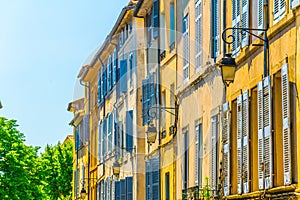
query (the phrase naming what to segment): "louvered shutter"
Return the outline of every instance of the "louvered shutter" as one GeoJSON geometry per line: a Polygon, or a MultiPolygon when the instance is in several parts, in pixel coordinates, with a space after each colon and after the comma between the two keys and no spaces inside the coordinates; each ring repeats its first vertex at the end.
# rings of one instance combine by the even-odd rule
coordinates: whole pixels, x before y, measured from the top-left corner
{"type": "Polygon", "coordinates": [[[128,110],[130,111],[126,111],[126,151],[131,152],[132,152],[133,148],[133,110],[128,110]]]}
{"type": "Polygon", "coordinates": [[[264,155],[265,161],[264,159],[265,169],[265,189],[270,189],[273,185],[273,164],[272,157],[273,159],[272,152],[272,117],[271,93],[271,89],[270,76],[264,79],[263,84],[263,113],[264,111],[263,117],[264,137],[264,155]]]}
{"type": "Polygon", "coordinates": [[[159,170],[159,159],[157,158],[152,158],[151,161],[152,177],[152,200],[160,200],[160,196],[159,181],[159,175],[160,177],[159,170]]]}
{"type": "Polygon", "coordinates": [[[224,104],[223,105],[223,121],[222,119],[223,127],[222,133],[223,151],[223,162],[222,162],[224,178],[223,188],[223,192],[224,196],[228,196],[230,193],[230,113],[229,106],[228,102],[224,104]]]}
{"type": "Polygon", "coordinates": [[[102,139],[102,156],[103,158],[106,154],[107,150],[107,121],[105,117],[103,120],[103,124],[102,139]]]}
{"type": "Polygon", "coordinates": [[[126,177],[126,200],[133,200],[133,177],[126,177]]]}
{"type": "Polygon", "coordinates": [[[291,151],[290,120],[290,106],[289,87],[288,66],[286,63],[282,68],[281,71],[281,77],[282,97],[282,110],[283,130],[283,153],[284,173],[284,184],[286,185],[290,185],[292,180],[290,179],[292,178],[291,173],[292,173],[291,166],[291,151]]]}
{"type": "Polygon", "coordinates": [[[111,182],[111,200],[116,200],[115,195],[115,180],[112,179],[111,182]]]}
{"type": "Polygon", "coordinates": [[[120,190],[121,194],[121,198],[119,199],[124,200],[126,200],[126,183],[125,179],[121,179],[120,181],[120,185],[121,189],[120,190]]]}
{"type": "Polygon", "coordinates": [[[276,22],[281,19],[281,17],[285,14],[286,10],[286,0],[274,0],[273,3],[273,10],[274,18],[274,22],[276,22]]]}
{"type": "Polygon", "coordinates": [[[189,45],[189,17],[190,16],[186,15],[183,20],[183,81],[187,81],[189,78],[189,48],[190,50],[189,45]]]}
{"type": "Polygon", "coordinates": [[[117,56],[118,57],[117,53],[117,49],[115,47],[113,55],[113,85],[115,85],[117,81],[117,66],[118,60],[117,56]]]}
{"type": "Polygon", "coordinates": [[[127,60],[125,59],[126,60],[121,60],[120,63],[120,91],[122,92],[126,92],[127,90],[127,60]]]}
{"type": "MultiPolygon", "coordinates": [[[[238,28],[240,25],[241,18],[240,13],[241,8],[240,7],[240,0],[232,0],[232,25],[234,28],[238,28]]],[[[234,40],[232,44],[232,53],[235,58],[238,54],[240,50],[240,32],[237,30],[233,29],[232,32],[233,37],[234,35],[234,40]]]]}
{"type": "Polygon", "coordinates": [[[195,28],[196,34],[195,32],[196,42],[196,46],[195,44],[196,52],[196,69],[199,69],[202,65],[202,0],[198,0],[195,5],[195,28]]]}
{"type": "Polygon", "coordinates": [[[107,69],[106,66],[103,72],[103,95],[106,96],[107,92],[107,69]]]}
{"type": "Polygon", "coordinates": [[[147,124],[148,122],[148,100],[149,102],[147,92],[148,83],[148,79],[144,79],[143,81],[142,79],[142,103],[143,107],[142,105],[143,119],[143,125],[147,124]]]}
{"type": "Polygon", "coordinates": [[[107,184],[106,182],[107,186],[107,200],[111,200],[111,184],[110,177],[107,177],[107,184]]]}
{"type": "MultiPolygon", "coordinates": [[[[217,135],[218,127],[217,116],[215,116],[211,118],[211,155],[211,163],[210,171],[211,187],[215,189],[217,189],[217,170],[218,172],[217,165],[217,139],[218,141],[217,135]]],[[[216,190],[215,191],[216,193],[216,190]]]]}
{"type": "Polygon", "coordinates": [[[291,0],[291,8],[293,9],[297,7],[300,3],[300,0],[291,0]]]}
{"type": "Polygon", "coordinates": [[[257,112],[258,116],[257,120],[258,124],[258,171],[259,185],[259,189],[264,189],[264,151],[263,144],[264,146],[263,127],[263,82],[259,82],[258,84],[257,103],[258,106],[256,107],[258,108],[257,112]]]}
{"type": "Polygon", "coordinates": [[[219,12],[220,6],[219,0],[213,0],[212,9],[212,29],[212,57],[216,58],[219,53],[219,47],[220,23],[220,16],[219,12]]]}
{"type": "Polygon", "coordinates": [[[153,0],[153,8],[152,6],[153,12],[153,38],[157,38],[158,36],[159,20],[159,0],[153,0]]]}
{"type": "Polygon", "coordinates": [[[101,181],[100,184],[100,200],[104,200],[104,181],[101,181]]]}
{"type": "MultiPolygon", "coordinates": [[[[249,0],[242,0],[242,18],[241,23],[242,27],[247,28],[249,27],[249,0]]],[[[249,34],[245,32],[242,32],[242,48],[248,45],[249,45],[249,34]]]]}
{"type": "Polygon", "coordinates": [[[151,182],[152,184],[151,168],[151,163],[150,161],[146,161],[145,165],[146,167],[146,182],[145,180],[146,186],[146,200],[152,200],[151,192],[152,190],[152,186],[151,182]]]}
{"type": "Polygon", "coordinates": [[[111,112],[108,117],[108,152],[111,152],[112,148],[112,136],[113,120],[113,116],[111,112]]]}
{"type": "MultiPolygon", "coordinates": [[[[264,3],[263,1],[265,0],[257,0],[257,25],[258,29],[263,29],[264,27],[264,3]]],[[[263,31],[258,31],[258,34],[261,34],[262,32],[263,31]]]]}
{"type": "Polygon", "coordinates": [[[103,199],[106,200],[107,200],[107,184],[105,179],[103,182],[104,193],[103,191],[103,199]]]}
{"type": "Polygon", "coordinates": [[[119,137],[118,122],[118,117],[117,108],[114,108],[114,118],[113,122],[114,130],[114,149],[116,150],[118,146],[119,142],[119,137]]]}
{"type": "Polygon", "coordinates": [[[110,62],[110,58],[109,56],[107,63],[107,91],[109,92],[111,89],[111,75],[110,77],[111,73],[110,62]]]}
{"type": "Polygon", "coordinates": [[[121,193],[120,188],[121,190],[120,185],[120,181],[115,181],[115,199],[117,200],[121,199],[121,193]]]}
{"type": "Polygon", "coordinates": [[[243,183],[242,176],[243,157],[242,150],[242,144],[243,140],[242,129],[243,124],[242,121],[242,113],[243,115],[242,108],[242,95],[239,95],[237,99],[237,161],[238,165],[237,172],[238,193],[239,194],[243,193],[242,192],[243,183]]]}
{"type": "Polygon", "coordinates": [[[199,125],[196,125],[195,130],[195,152],[194,169],[194,173],[195,185],[198,185],[199,171],[198,172],[199,168],[199,129],[200,129],[199,125]]]}
{"type": "Polygon", "coordinates": [[[101,153],[102,151],[101,146],[102,136],[102,132],[103,128],[102,127],[102,123],[99,122],[98,131],[98,160],[100,163],[102,159],[101,157],[102,153],[101,153]]]}
{"type": "MultiPolygon", "coordinates": [[[[148,109],[149,109],[156,104],[156,91],[154,75],[155,75],[154,72],[151,72],[149,75],[149,82],[148,86],[149,88],[149,92],[148,109]]],[[[152,120],[150,116],[148,119],[148,123],[150,123],[153,119],[152,120]]],[[[159,117],[157,116],[152,116],[155,117],[159,117]]]]}
{"type": "Polygon", "coordinates": [[[172,45],[175,41],[175,10],[174,3],[170,3],[170,45],[172,45]]]}
{"type": "Polygon", "coordinates": [[[102,98],[101,95],[101,70],[99,70],[98,73],[98,102],[100,103],[102,98]]]}
{"type": "Polygon", "coordinates": [[[249,134],[249,99],[248,90],[246,90],[243,94],[242,120],[242,131],[243,143],[242,141],[243,147],[243,151],[242,149],[243,154],[242,169],[243,189],[243,193],[248,193],[249,191],[250,180],[249,179],[249,134]]]}
{"type": "Polygon", "coordinates": [[[100,200],[101,196],[100,198],[100,183],[97,183],[97,190],[96,199],[99,199],[100,200]]]}

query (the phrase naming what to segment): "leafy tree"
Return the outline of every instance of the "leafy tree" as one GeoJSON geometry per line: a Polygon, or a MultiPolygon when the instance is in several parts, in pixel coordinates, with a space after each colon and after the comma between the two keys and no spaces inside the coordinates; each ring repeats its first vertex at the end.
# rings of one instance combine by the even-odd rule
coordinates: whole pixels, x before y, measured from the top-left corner
{"type": "Polygon", "coordinates": [[[33,199],[37,200],[44,199],[41,188],[42,184],[41,183],[39,168],[38,166],[39,160],[38,153],[39,147],[34,147],[25,145],[25,138],[23,134],[17,129],[18,125],[17,125],[15,120],[9,120],[0,116],[0,199],[7,199],[11,200],[26,199],[28,200],[33,199]]]}
{"type": "Polygon", "coordinates": [[[58,142],[59,143],[53,146],[47,145],[44,152],[41,156],[41,161],[42,177],[44,185],[43,190],[48,198],[57,200],[58,199],[71,199],[72,183],[72,167],[73,155],[72,153],[73,149],[73,145],[71,142],[67,142],[62,145],[58,142]]]}

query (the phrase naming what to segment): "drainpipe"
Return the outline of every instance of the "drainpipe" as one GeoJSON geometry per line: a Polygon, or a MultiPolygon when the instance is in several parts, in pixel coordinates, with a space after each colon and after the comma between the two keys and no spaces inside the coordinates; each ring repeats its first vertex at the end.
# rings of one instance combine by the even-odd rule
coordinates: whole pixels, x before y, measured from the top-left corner
{"type": "MultiPolygon", "coordinates": [[[[88,143],[88,200],[90,199],[90,136],[89,134],[88,143]]],[[[80,84],[88,89],[88,113],[90,117],[90,84],[88,81],[87,85],[82,82],[82,80],[80,80],[80,84]]],[[[84,179],[83,181],[85,181],[84,179]]]]}
{"type": "MultiPolygon", "coordinates": [[[[265,31],[264,36],[264,41],[265,39],[264,46],[264,77],[265,77],[269,74],[268,70],[269,58],[269,43],[267,35],[267,31],[265,31]]],[[[264,0],[264,29],[268,29],[269,27],[269,17],[268,12],[269,14],[268,0],[264,0]]]]}

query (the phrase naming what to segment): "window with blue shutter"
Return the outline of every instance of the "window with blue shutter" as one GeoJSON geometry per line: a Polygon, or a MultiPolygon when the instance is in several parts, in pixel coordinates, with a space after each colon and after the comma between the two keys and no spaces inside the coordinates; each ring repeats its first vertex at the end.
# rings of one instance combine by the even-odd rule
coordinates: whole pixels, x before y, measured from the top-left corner
{"type": "Polygon", "coordinates": [[[131,152],[132,152],[133,148],[133,110],[128,110],[130,111],[126,111],[126,151],[131,152]]]}
{"type": "Polygon", "coordinates": [[[77,151],[79,148],[80,144],[79,131],[79,127],[77,127],[75,131],[75,150],[77,151]]]}
{"type": "Polygon", "coordinates": [[[117,81],[117,66],[118,60],[117,56],[118,57],[117,53],[117,49],[115,47],[113,55],[113,85],[115,85],[117,81]]]}
{"type": "Polygon", "coordinates": [[[115,181],[115,199],[117,200],[121,199],[121,192],[120,181],[115,181]]]}
{"type": "Polygon", "coordinates": [[[147,184],[145,185],[146,191],[146,200],[152,200],[151,192],[152,190],[152,186],[151,182],[152,184],[151,168],[151,163],[150,161],[146,161],[145,165],[146,167],[146,178],[145,176],[146,180],[145,183],[147,184]]]}
{"type": "Polygon", "coordinates": [[[152,24],[152,12],[150,12],[147,16],[147,36],[148,46],[151,46],[152,40],[152,27],[153,29],[152,24]]]}
{"type": "Polygon", "coordinates": [[[105,97],[107,93],[107,68],[105,67],[103,71],[103,96],[105,97]]]}
{"type": "Polygon", "coordinates": [[[114,144],[115,148],[118,147],[119,141],[119,136],[118,119],[117,110],[118,109],[114,108],[114,124],[113,122],[114,130],[114,144]]]}
{"type": "Polygon", "coordinates": [[[126,59],[124,60],[120,60],[120,92],[126,92],[127,90],[127,61],[126,59]]]}
{"type": "Polygon", "coordinates": [[[134,54],[132,53],[130,53],[129,58],[129,63],[130,77],[130,85],[132,85],[132,78],[133,74],[134,62],[134,54]]]}
{"type": "Polygon", "coordinates": [[[126,200],[126,183],[125,179],[121,179],[120,182],[120,191],[121,195],[120,193],[121,198],[119,199],[124,200],[126,200]]]}
{"type": "Polygon", "coordinates": [[[112,77],[113,79],[112,74],[112,69],[113,71],[112,66],[112,59],[110,55],[107,62],[107,80],[108,90],[109,92],[112,88],[112,84],[113,82],[112,77]]]}
{"type": "Polygon", "coordinates": [[[102,140],[102,156],[103,158],[106,154],[107,150],[107,138],[106,140],[107,136],[107,121],[105,117],[103,121],[103,125],[102,140]]]}
{"type": "Polygon", "coordinates": [[[159,181],[160,177],[159,164],[159,158],[153,158],[149,161],[151,162],[151,166],[152,172],[151,171],[152,181],[152,200],[160,200],[160,196],[159,181]]]}
{"type": "Polygon", "coordinates": [[[148,79],[144,79],[143,81],[142,79],[142,105],[143,121],[143,125],[147,124],[148,120],[148,104],[147,93],[147,89],[148,79]]]}
{"type": "Polygon", "coordinates": [[[102,98],[101,93],[101,70],[99,70],[98,73],[98,102],[100,103],[102,98]]]}
{"type": "Polygon", "coordinates": [[[155,75],[152,71],[149,75],[149,92],[150,106],[152,106],[156,104],[156,94],[155,79],[155,75]]]}
{"type": "Polygon", "coordinates": [[[212,57],[215,58],[216,58],[220,51],[220,3],[219,1],[221,0],[213,0],[212,7],[212,22],[211,20],[212,26],[212,46],[212,57]]]}
{"type": "Polygon", "coordinates": [[[112,148],[112,136],[113,120],[113,116],[111,112],[108,117],[108,125],[107,129],[109,130],[107,132],[108,136],[107,134],[108,142],[108,152],[111,152],[112,148]]]}
{"type": "Polygon", "coordinates": [[[175,41],[175,10],[174,3],[170,3],[170,47],[175,41]]]}
{"type": "Polygon", "coordinates": [[[159,0],[153,0],[153,6],[152,10],[153,14],[153,38],[157,38],[158,36],[159,20],[159,0]]]}
{"type": "Polygon", "coordinates": [[[133,177],[126,177],[126,200],[133,200],[133,177]]]}

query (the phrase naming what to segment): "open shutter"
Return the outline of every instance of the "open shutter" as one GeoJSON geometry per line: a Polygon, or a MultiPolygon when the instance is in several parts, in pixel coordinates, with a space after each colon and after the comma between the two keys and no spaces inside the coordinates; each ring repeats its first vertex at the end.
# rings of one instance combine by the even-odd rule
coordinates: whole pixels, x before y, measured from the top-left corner
{"type": "Polygon", "coordinates": [[[152,175],[151,174],[152,178],[152,200],[160,200],[160,196],[159,179],[159,175],[160,177],[159,171],[160,173],[159,168],[159,159],[157,158],[152,158],[151,161],[151,165],[152,173],[151,171],[152,175]]]}
{"type": "Polygon", "coordinates": [[[146,185],[146,200],[152,200],[151,192],[152,190],[152,186],[151,182],[152,184],[151,167],[151,163],[150,161],[146,161],[145,165],[146,167],[146,183],[145,181],[146,185]]]}
{"type": "Polygon", "coordinates": [[[239,95],[237,99],[237,161],[238,165],[237,172],[238,193],[239,194],[243,193],[242,192],[242,186],[243,182],[242,177],[243,156],[242,151],[242,125],[243,127],[242,118],[242,95],[239,95]]]}
{"type": "Polygon", "coordinates": [[[148,117],[149,119],[148,112],[148,108],[149,110],[148,106],[149,102],[148,91],[148,79],[144,79],[143,81],[142,79],[142,100],[143,98],[142,102],[143,106],[142,105],[143,115],[143,125],[144,125],[148,123],[148,117]]]}
{"type": "Polygon", "coordinates": [[[100,192],[100,200],[104,200],[104,191],[105,185],[104,184],[104,180],[102,181],[101,181],[100,185],[101,183],[100,192]]]}
{"type": "MultiPolygon", "coordinates": [[[[156,104],[156,91],[154,75],[155,75],[154,72],[151,72],[149,75],[149,82],[148,86],[149,92],[148,109],[149,109],[156,104]]],[[[151,119],[151,117],[148,117],[148,122],[150,122],[154,119],[151,119]]],[[[154,115],[153,117],[155,117],[154,115]]],[[[156,117],[158,117],[157,115],[156,117]]]]}
{"type": "Polygon", "coordinates": [[[117,108],[114,108],[114,118],[113,122],[114,120],[113,124],[114,128],[113,126],[114,130],[114,148],[116,151],[119,143],[119,137],[118,122],[118,115],[117,108]]]}
{"type": "Polygon", "coordinates": [[[194,168],[194,173],[195,185],[198,185],[199,171],[198,172],[199,168],[199,159],[198,161],[199,157],[199,127],[200,129],[199,125],[196,125],[195,130],[195,153],[194,168]]]}
{"type": "Polygon", "coordinates": [[[158,36],[159,20],[159,0],[153,0],[153,26],[154,27],[153,30],[153,38],[157,38],[158,36]]]}
{"type": "Polygon", "coordinates": [[[196,69],[200,69],[198,68],[202,66],[202,0],[198,0],[195,5],[195,28],[196,46],[195,44],[196,52],[196,69]]]}
{"type": "Polygon", "coordinates": [[[120,181],[115,181],[115,199],[117,200],[121,199],[120,181]]]}
{"type": "Polygon", "coordinates": [[[189,15],[186,15],[183,19],[183,81],[187,81],[189,78],[189,49],[190,51],[189,44],[189,15]]]}
{"type": "Polygon", "coordinates": [[[120,63],[120,91],[122,92],[126,92],[127,90],[127,60],[125,59],[126,60],[121,60],[120,63]]]}
{"type": "Polygon", "coordinates": [[[105,117],[103,120],[103,124],[102,139],[102,156],[103,158],[106,154],[106,149],[107,151],[106,147],[107,143],[107,137],[106,139],[107,135],[107,121],[105,117]]]}
{"type": "Polygon", "coordinates": [[[102,98],[101,93],[101,70],[99,70],[98,73],[98,102],[100,103],[102,98]]]}
{"type": "Polygon", "coordinates": [[[104,193],[103,191],[103,200],[107,200],[107,183],[105,179],[103,182],[104,193]]]}
{"type": "Polygon", "coordinates": [[[120,185],[121,189],[120,188],[121,198],[120,199],[122,200],[126,200],[126,183],[125,179],[121,179],[120,181],[120,185]]]}
{"type": "Polygon", "coordinates": [[[113,55],[113,85],[115,85],[117,81],[117,66],[118,60],[117,56],[118,57],[117,53],[117,49],[115,47],[113,55]]]}
{"type": "MultiPolygon", "coordinates": [[[[240,15],[240,0],[232,0],[232,25],[234,28],[238,28],[240,25],[241,18],[240,15]]],[[[240,32],[237,30],[233,29],[232,32],[233,37],[234,35],[235,40],[233,41],[232,48],[232,53],[235,58],[238,54],[240,50],[240,32]]]]}
{"type": "Polygon", "coordinates": [[[258,169],[259,185],[259,189],[264,189],[264,151],[263,144],[264,146],[263,127],[263,83],[259,81],[258,85],[257,106],[258,110],[257,111],[258,116],[257,120],[258,124],[258,169]]]}
{"type": "Polygon", "coordinates": [[[100,163],[102,159],[101,155],[102,155],[101,151],[102,152],[101,146],[102,136],[102,123],[99,122],[98,131],[98,160],[100,163]]]}
{"type": "Polygon", "coordinates": [[[174,3],[170,3],[170,45],[172,45],[175,41],[175,10],[174,3]]]}
{"type": "Polygon", "coordinates": [[[272,120],[271,115],[272,117],[271,93],[271,89],[270,76],[264,79],[263,84],[263,112],[264,141],[264,155],[265,161],[264,159],[265,179],[265,189],[270,189],[273,185],[273,164],[272,157],[273,159],[272,152],[272,120]]]}
{"type": "Polygon", "coordinates": [[[274,18],[274,22],[276,22],[281,19],[281,17],[285,14],[286,10],[286,0],[274,0],[273,2],[273,6],[274,10],[273,8],[274,18]]]}
{"type": "Polygon", "coordinates": [[[115,180],[112,179],[111,182],[111,200],[117,200],[115,197],[115,180]]]}
{"type": "MultiPolygon", "coordinates": [[[[242,27],[247,28],[249,27],[249,0],[242,0],[242,18],[241,23],[242,27]]],[[[248,45],[249,45],[249,34],[245,32],[242,32],[242,48],[248,45]]]]}
{"type": "Polygon", "coordinates": [[[224,196],[228,196],[230,192],[230,113],[229,106],[228,102],[224,104],[223,105],[223,117],[222,124],[223,129],[222,132],[223,152],[223,162],[222,162],[224,178],[223,188],[223,192],[224,196]]]}
{"type": "MultiPolygon", "coordinates": [[[[213,189],[217,189],[217,170],[218,172],[217,165],[217,139],[218,141],[217,135],[218,127],[217,116],[215,116],[211,118],[211,155],[211,161],[210,174],[211,186],[213,189]]],[[[215,191],[216,193],[216,190],[215,191]]]]}
{"type": "Polygon", "coordinates": [[[242,169],[243,187],[243,192],[248,194],[249,190],[250,181],[249,178],[249,135],[249,99],[248,90],[246,90],[243,94],[243,102],[242,113],[243,111],[242,118],[242,126],[243,132],[242,130],[243,142],[243,162],[242,169]]]}
{"type": "Polygon", "coordinates": [[[126,177],[126,200],[133,200],[133,177],[126,177]]]}
{"type": "MultiPolygon", "coordinates": [[[[257,25],[258,29],[263,29],[264,25],[263,20],[264,22],[264,0],[257,0],[257,25]]],[[[263,31],[259,31],[258,34],[261,34],[262,32],[263,31]]]]}
{"type": "Polygon", "coordinates": [[[291,175],[291,148],[290,127],[290,106],[289,87],[288,66],[286,63],[282,68],[281,71],[281,77],[282,97],[282,109],[283,129],[283,153],[284,173],[284,184],[286,185],[290,185],[292,176],[291,175]]]}
{"type": "Polygon", "coordinates": [[[220,15],[219,11],[220,5],[219,0],[213,0],[212,7],[212,31],[211,29],[212,37],[212,46],[211,54],[213,58],[217,57],[217,56],[219,52],[219,45],[220,23],[220,15]]]}
{"type": "Polygon", "coordinates": [[[293,9],[297,7],[300,3],[300,0],[291,0],[291,8],[293,9]]]}
{"type": "Polygon", "coordinates": [[[107,177],[107,200],[111,200],[111,184],[110,177],[107,177]]]}
{"type": "Polygon", "coordinates": [[[130,111],[126,111],[126,151],[131,152],[132,152],[133,148],[133,110],[128,110],[130,111]]]}

